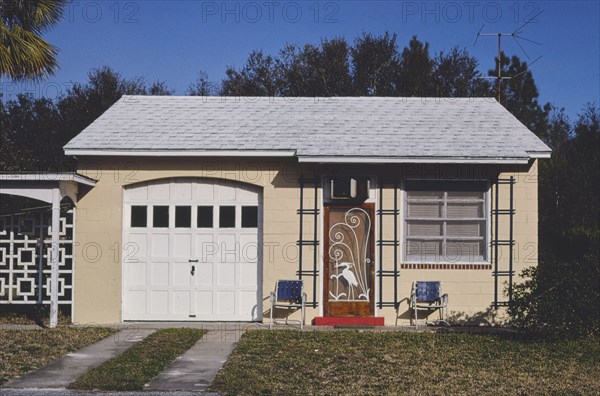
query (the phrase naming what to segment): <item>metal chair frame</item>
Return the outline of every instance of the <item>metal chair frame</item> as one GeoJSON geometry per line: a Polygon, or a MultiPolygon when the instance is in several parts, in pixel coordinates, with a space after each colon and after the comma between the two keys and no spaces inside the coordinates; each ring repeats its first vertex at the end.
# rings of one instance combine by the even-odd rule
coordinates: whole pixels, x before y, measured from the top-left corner
{"type": "Polygon", "coordinates": [[[274,324],[284,324],[286,325],[290,322],[295,323],[299,323],[301,331],[303,329],[306,313],[306,305],[307,295],[304,289],[304,284],[302,280],[277,280],[275,286],[275,290],[270,293],[270,301],[271,305],[270,314],[270,321],[269,328],[272,329],[274,324]],[[274,308],[301,309],[301,320],[288,320],[289,315],[286,315],[285,319],[277,319],[273,318],[274,308]]]}
{"type": "Polygon", "coordinates": [[[448,294],[442,294],[442,286],[440,281],[416,281],[413,283],[410,301],[411,309],[414,313],[414,325],[418,326],[419,322],[418,315],[419,310],[426,311],[439,310],[439,319],[433,320],[424,319],[424,325],[429,323],[450,325],[447,320],[448,316],[448,294]]]}

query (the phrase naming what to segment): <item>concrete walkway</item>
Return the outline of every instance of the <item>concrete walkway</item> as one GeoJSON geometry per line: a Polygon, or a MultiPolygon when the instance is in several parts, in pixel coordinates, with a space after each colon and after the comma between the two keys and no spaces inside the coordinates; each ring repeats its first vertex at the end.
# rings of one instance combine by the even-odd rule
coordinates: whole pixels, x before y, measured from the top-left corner
{"type": "Polygon", "coordinates": [[[130,347],[135,343],[140,341],[155,331],[154,329],[135,329],[133,330],[129,328],[121,331],[94,344],[69,354],[62,358],[51,363],[44,367],[27,374],[22,377],[8,381],[0,390],[0,394],[4,394],[9,389],[63,389],[80,376],[89,370],[120,354],[130,347]]]}
{"type": "Polygon", "coordinates": [[[146,390],[153,391],[204,391],[209,386],[235,346],[238,337],[228,337],[226,332],[213,330],[208,333],[191,348],[173,362],[147,385],[146,390]]]}
{"type": "Polygon", "coordinates": [[[4,323],[0,323],[0,330],[20,330],[18,331],[25,330],[42,330],[45,328],[38,326],[40,325],[32,324],[20,324],[4,323]]]}
{"type": "Polygon", "coordinates": [[[65,389],[69,384],[89,370],[122,353],[134,343],[140,341],[158,329],[177,327],[192,327],[205,329],[209,332],[191,348],[175,360],[162,372],[148,383],[145,395],[160,395],[170,391],[172,395],[186,395],[192,392],[204,392],[213,380],[244,332],[250,328],[264,328],[264,325],[243,323],[215,323],[131,322],[124,325],[120,324],[116,327],[125,329],[103,340],[68,355],[42,368],[6,383],[0,390],[0,395],[52,395],[89,394],[69,391],[65,389]]]}

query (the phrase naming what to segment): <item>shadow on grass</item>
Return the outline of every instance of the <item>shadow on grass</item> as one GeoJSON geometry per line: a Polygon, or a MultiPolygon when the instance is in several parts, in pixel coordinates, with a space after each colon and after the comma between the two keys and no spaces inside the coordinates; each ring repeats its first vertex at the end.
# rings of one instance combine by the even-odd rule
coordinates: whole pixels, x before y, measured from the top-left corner
{"type": "MultiPolygon", "coordinates": [[[[42,328],[47,328],[49,324],[50,307],[46,304],[36,304],[32,305],[18,304],[7,304],[2,306],[2,311],[0,315],[0,323],[11,324],[18,324],[23,325],[34,324],[42,328]]],[[[71,324],[70,311],[70,305],[59,305],[58,322],[61,325],[66,325],[71,324]]]]}

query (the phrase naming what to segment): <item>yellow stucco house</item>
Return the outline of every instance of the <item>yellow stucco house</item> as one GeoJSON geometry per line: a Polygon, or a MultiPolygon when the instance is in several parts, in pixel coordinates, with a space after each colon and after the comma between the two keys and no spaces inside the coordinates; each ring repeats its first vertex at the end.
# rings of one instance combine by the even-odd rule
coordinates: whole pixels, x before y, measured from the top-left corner
{"type": "Polygon", "coordinates": [[[292,98],[125,96],[65,146],[65,153],[77,157],[79,174],[96,182],[78,185],[74,235],[72,286],[73,321],[80,322],[111,323],[125,321],[269,321],[269,295],[278,279],[302,279],[307,296],[307,322],[320,323],[386,324],[407,323],[411,318],[408,302],[413,281],[438,280],[449,297],[450,316],[465,317],[505,306],[511,299],[512,286],[522,268],[537,264],[538,218],[537,160],[550,157],[550,149],[492,98],[292,98]]]}

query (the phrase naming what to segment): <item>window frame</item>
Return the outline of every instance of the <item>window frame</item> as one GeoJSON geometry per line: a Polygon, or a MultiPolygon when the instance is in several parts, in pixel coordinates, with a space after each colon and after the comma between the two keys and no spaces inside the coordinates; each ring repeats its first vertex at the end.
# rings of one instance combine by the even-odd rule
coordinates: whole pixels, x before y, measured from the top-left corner
{"type": "MultiPolygon", "coordinates": [[[[408,264],[433,264],[450,265],[455,264],[478,265],[491,263],[490,247],[491,233],[491,218],[490,214],[491,184],[489,179],[433,179],[422,178],[418,179],[404,179],[401,184],[401,194],[400,210],[401,254],[402,262],[408,264]],[[483,206],[483,218],[471,218],[475,221],[483,222],[483,236],[475,238],[463,237],[447,237],[447,222],[467,222],[470,218],[448,218],[446,210],[448,203],[448,192],[464,192],[468,189],[448,189],[446,185],[432,191],[442,192],[444,197],[440,199],[444,208],[441,216],[429,218],[423,221],[440,222],[443,228],[441,237],[432,237],[431,240],[442,240],[442,253],[435,256],[421,254],[419,259],[408,255],[408,243],[410,239],[408,232],[408,222],[412,220],[408,215],[409,200],[408,194],[411,190],[406,184],[413,183],[427,183],[433,186],[436,182],[441,184],[454,183],[461,185],[472,183],[479,183],[483,185],[483,200],[465,200],[469,202],[481,202],[483,206]],[[446,251],[446,240],[463,241],[475,240],[483,242],[483,258],[475,257],[471,260],[465,260],[461,258],[447,258],[446,251]]],[[[425,241],[428,237],[416,238],[414,239],[425,241]]],[[[418,221],[419,217],[412,221],[418,221]]]]}

